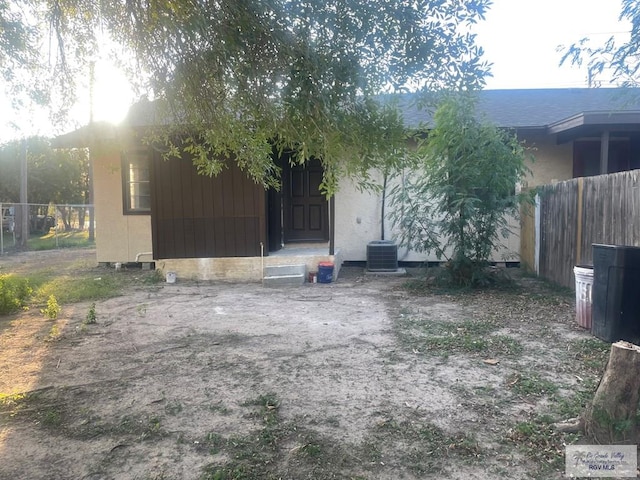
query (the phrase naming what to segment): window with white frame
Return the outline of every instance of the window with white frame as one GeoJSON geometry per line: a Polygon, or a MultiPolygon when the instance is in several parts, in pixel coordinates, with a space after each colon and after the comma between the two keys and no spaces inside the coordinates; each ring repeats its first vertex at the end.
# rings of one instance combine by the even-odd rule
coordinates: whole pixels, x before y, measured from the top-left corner
{"type": "Polygon", "coordinates": [[[150,155],[148,150],[145,149],[126,151],[122,156],[123,188],[123,210],[125,215],[145,214],[149,214],[151,209],[150,192],[150,155]]]}

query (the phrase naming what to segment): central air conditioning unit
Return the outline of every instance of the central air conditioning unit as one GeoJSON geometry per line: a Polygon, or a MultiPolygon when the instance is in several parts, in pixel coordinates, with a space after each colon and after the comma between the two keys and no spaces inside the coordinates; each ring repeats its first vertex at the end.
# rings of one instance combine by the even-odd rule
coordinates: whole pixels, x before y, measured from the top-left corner
{"type": "Polygon", "coordinates": [[[393,241],[384,240],[368,242],[367,249],[367,270],[374,272],[381,272],[398,271],[397,246],[393,241]]]}

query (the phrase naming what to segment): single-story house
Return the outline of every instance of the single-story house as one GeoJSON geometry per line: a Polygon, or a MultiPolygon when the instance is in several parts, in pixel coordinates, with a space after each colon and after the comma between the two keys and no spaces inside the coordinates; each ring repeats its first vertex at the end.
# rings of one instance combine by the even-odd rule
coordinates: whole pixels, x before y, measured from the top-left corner
{"type": "MultiPolygon", "coordinates": [[[[188,159],[161,160],[159,154],[139,141],[139,130],[154,124],[152,103],[143,101],[133,106],[126,120],[118,127],[101,124],[85,127],[57,138],[55,144],[60,147],[90,147],[93,172],[97,259],[99,263],[155,262],[156,267],[176,273],[178,277],[208,280],[261,280],[266,265],[306,264],[308,270],[316,270],[319,261],[333,261],[337,272],[342,262],[363,262],[367,260],[367,246],[370,242],[394,236],[389,222],[383,222],[382,194],[362,192],[347,179],[329,202],[318,190],[323,174],[320,162],[292,167],[283,161],[283,187],[281,192],[266,191],[233,166],[212,178],[200,175],[188,159]]],[[[622,89],[540,89],[536,90],[487,90],[480,93],[479,111],[498,126],[512,130],[531,147],[535,160],[531,166],[532,174],[526,183],[530,187],[578,177],[640,168],[640,104],[636,92],[622,89]]],[[[428,128],[431,120],[427,111],[417,109],[408,94],[400,103],[407,128],[428,128]]],[[[410,262],[433,261],[437,258],[399,249],[398,260],[410,262]]],[[[506,247],[516,260],[519,252],[519,237],[515,234],[508,239],[506,247]]]]}

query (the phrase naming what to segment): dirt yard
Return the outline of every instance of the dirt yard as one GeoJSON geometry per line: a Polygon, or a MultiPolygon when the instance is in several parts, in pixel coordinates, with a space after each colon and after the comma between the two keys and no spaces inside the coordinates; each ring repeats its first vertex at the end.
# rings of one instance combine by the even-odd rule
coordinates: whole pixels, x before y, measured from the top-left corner
{"type": "MultiPolygon", "coordinates": [[[[124,295],[95,303],[96,324],[86,324],[90,303],[64,304],[58,320],[48,320],[36,309],[0,318],[0,479],[293,479],[497,479],[562,478],[564,471],[563,442],[578,440],[555,433],[548,424],[578,413],[599,379],[607,347],[575,325],[573,298],[569,294],[527,277],[519,278],[520,288],[505,292],[442,294],[411,293],[405,286],[406,278],[366,277],[361,268],[344,268],[337,283],[273,289],[254,284],[175,283],[139,284],[124,295]]],[[[112,271],[96,267],[92,249],[22,254],[0,258],[0,273],[33,271],[46,265],[67,275],[85,275],[89,283],[112,271]]],[[[121,271],[122,278],[141,275],[141,271],[121,271]]]]}

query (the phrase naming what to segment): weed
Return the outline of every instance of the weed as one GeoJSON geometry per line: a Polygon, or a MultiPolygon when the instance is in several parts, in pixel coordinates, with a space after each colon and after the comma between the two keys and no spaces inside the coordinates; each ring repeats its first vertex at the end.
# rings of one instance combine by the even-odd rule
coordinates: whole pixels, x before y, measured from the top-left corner
{"type": "Polygon", "coordinates": [[[50,341],[56,340],[61,336],[61,332],[57,324],[53,324],[55,325],[52,325],[47,339],[50,341]]]}
{"type": "Polygon", "coordinates": [[[0,408],[12,408],[17,406],[21,403],[26,400],[28,394],[22,393],[8,394],[0,393],[0,408]]]}
{"type": "Polygon", "coordinates": [[[96,308],[95,302],[90,305],[90,306],[84,322],[84,324],[88,325],[89,324],[93,324],[97,323],[96,308]]]}
{"type": "Polygon", "coordinates": [[[144,284],[151,285],[155,285],[164,281],[165,280],[160,270],[153,270],[148,273],[148,274],[143,276],[142,281],[144,284]]]}
{"type": "Polygon", "coordinates": [[[55,296],[51,294],[48,298],[46,308],[42,309],[41,312],[44,315],[49,319],[53,320],[57,319],[60,312],[61,312],[61,308],[55,296]]]}
{"type": "Polygon", "coordinates": [[[62,423],[62,416],[60,412],[56,410],[50,409],[43,412],[41,422],[44,426],[52,428],[55,427],[59,427],[62,423]]]}

